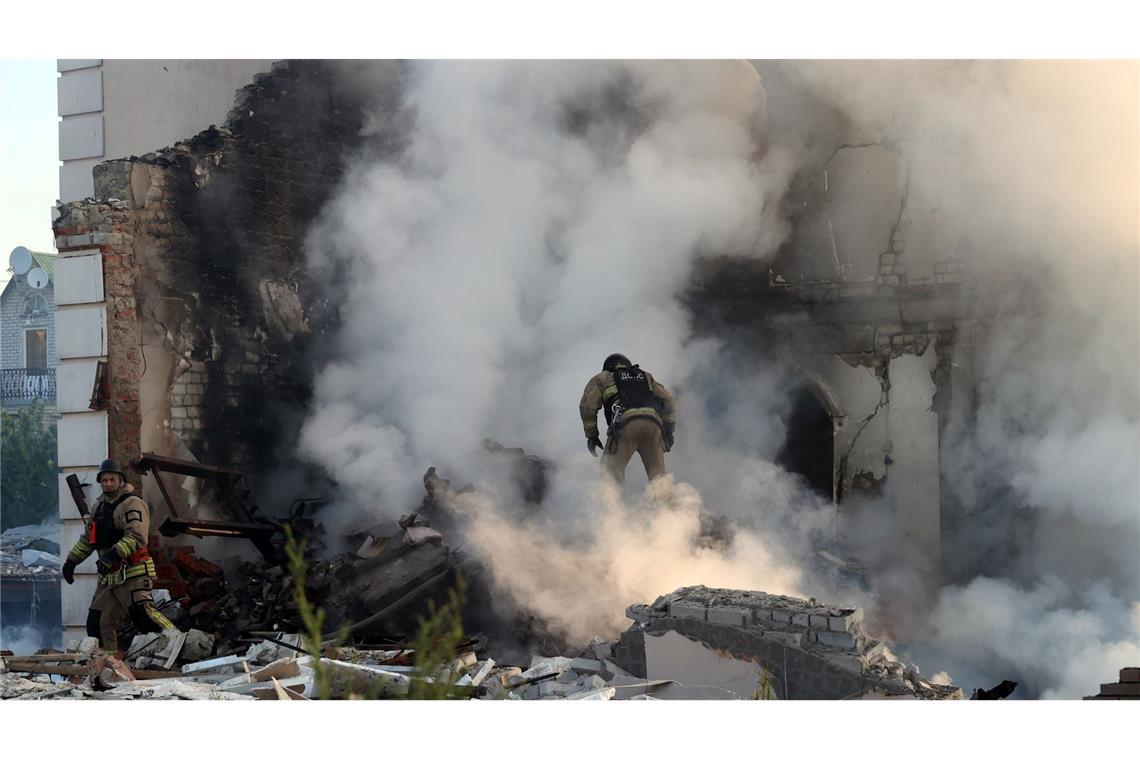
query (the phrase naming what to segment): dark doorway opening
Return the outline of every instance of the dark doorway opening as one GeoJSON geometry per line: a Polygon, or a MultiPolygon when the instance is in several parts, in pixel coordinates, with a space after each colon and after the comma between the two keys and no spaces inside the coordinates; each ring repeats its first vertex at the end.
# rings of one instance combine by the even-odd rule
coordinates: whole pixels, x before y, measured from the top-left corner
{"type": "Polygon", "coordinates": [[[834,435],[832,419],[828,409],[810,386],[801,386],[793,398],[792,410],[787,424],[787,436],[775,462],[787,471],[801,475],[811,489],[830,501],[833,496],[833,479],[834,435]]]}

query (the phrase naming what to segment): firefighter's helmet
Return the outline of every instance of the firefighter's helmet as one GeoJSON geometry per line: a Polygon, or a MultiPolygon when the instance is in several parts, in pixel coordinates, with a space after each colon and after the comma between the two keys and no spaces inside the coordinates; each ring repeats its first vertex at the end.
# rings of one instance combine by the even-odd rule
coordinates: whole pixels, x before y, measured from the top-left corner
{"type": "Polygon", "coordinates": [[[603,370],[610,371],[620,366],[633,366],[632,362],[624,355],[619,353],[615,353],[608,356],[604,361],[603,366],[603,370]]]}

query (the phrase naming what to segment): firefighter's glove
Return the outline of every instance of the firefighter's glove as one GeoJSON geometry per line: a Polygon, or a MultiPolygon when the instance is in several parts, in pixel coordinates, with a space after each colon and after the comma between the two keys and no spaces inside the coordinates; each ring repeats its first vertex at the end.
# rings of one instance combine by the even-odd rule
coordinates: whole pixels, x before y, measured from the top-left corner
{"type": "Polygon", "coordinates": [[[587,439],[587,446],[589,451],[594,457],[598,456],[597,450],[603,448],[603,444],[601,442],[599,437],[595,435],[587,439]]]}
{"type": "Polygon", "coordinates": [[[62,568],[62,575],[67,584],[73,584],[74,580],[74,572],[76,564],[68,558],[65,562],[62,568]]]}
{"type": "Polygon", "coordinates": [[[674,432],[672,428],[664,431],[665,450],[667,452],[671,451],[674,444],[674,432]]]}

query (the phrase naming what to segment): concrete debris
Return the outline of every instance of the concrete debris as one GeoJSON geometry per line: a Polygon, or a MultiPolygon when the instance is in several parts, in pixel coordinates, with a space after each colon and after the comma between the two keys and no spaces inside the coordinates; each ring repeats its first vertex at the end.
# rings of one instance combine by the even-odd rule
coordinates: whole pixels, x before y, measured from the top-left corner
{"type": "Polygon", "coordinates": [[[241,657],[234,655],[227,656],[186,664],[181,669],[183,673],[194,673],[207,672],[213,670],[227,669],[232,670],[235,665],[239,666],[246,661],[246,657],[241,657]]]}
{"type": "MultiPolygon", "coordinates": [[[[0,658],[0,695],[3,699],[220,700],[393,699],[416,694],[424,685],[448,698],[520,700],[934,699],[962,699],[961,688],[929,682],[868,633],[861,608],[760,592],[688,586],[625,610],[633,625],[614,642],[598,636],[579,649],[557,639],[523,651],[535,652],[526,663],[488,657],[484,637],[469,638],[430,659],[439,665],[425,673],[412,646],[427,599],[442,599],[464,559],[445,544],[444,534],[417,510],[388,525],[358,525],[343,535],[343,552],[329,559],[307,553],[306,598],[328,614],[325,631],[348,630],[349,646],[338,638],[321,642],[319,657],[306,651],[293,574],[272,561],[250,562],[233,556],[215,565],[182,546],[160,552],[160,583],[180,613],[178,629],[135,635],[120,660],[93,638],[71,642],[67,652],[0,658]]],[[[545,460],[487,441],[485,451],[518,470],[519,480],[536,493],[544,492],[550,469],[545,460]]],[[[420,509],[429,513],[434,502],[459,492],[431,468],[424,479],[428,495],[420,509]]],[[[711,519],[701,523],[709,546],[731,541],[732,525],[711,519]]],[[[24,566],[51,566],[39,554],[47,549],[20,544],[24,566]]],[[[846,561],[828,554],[822,559],[849,569],[846,561]]],[[[319,535],[324,528],[307,524],[305,536],[319,535]]]]}
{"type": "Polygon", "coordinates": [[[208,657],[212,654],[216,637],[201,630],[192,629],[187,632],[186,637],[183,641],[179,657],[188,662],[196,662],[208,657]]]}
{"type": "Polygon", "coordinates": [[[495,664],[495,660],[491,659],[487,659],[471,672],[463,675],[455,684],[462,686],[471,686],[478,687],[484,682],[492,670],[495,664]]]}
{"type": "MultiPolygon", "coordinates": [[[[343,699],[353,695],[360,695],[369,698],[389,698],[406,696],[410,689],[411,677],[406,674],[384,669],[380,666],[371,666],[322,658],[321,665],[327,669],[329,684],[329,699],[343,699]]],[[[314,673],[311,660],[301,666],[304,676],[314,673]]],[[[310,689],[304,696],[313,696],[310,683],[310,689]]]]}
{"type": "Polygon", "coordinates": [[[692,586],[659,597],[651,604],[634,604],[626,610],[634,625],[621,636],[619,664],[641,678],[719,685],[743,698],[816,699],[846,699],[879,694],[924,699],[963,699],[961,688],[931,683],[901,663],[863,628],[863,610],[759,592],[692,586]]]}
{"type": "Polygon", "coordinates": [[[0,533],[0,574],[10,581],[19,579],[52,580],[59,578],[63,562],[60,555],[58,523],[47,523],[39,525],[27,525],[10,528],[0,533]]]}

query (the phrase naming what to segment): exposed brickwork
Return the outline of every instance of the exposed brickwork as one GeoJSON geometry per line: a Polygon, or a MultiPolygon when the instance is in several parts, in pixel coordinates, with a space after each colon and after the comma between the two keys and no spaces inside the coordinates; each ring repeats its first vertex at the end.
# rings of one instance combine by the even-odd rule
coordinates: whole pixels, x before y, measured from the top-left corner
{"type": "Polygon", "coordinates": [[[163,424],[201,461],[234,465],[253,473],[271,473],[280,465],[273,442],[291,438],[310,394],[314,368],[309,354],[308,291],[303,276],[303,238],[308,226],[341,178],[345,159],[361,132],[362,109],[338,87],[324,62],[308,61],[279,65],[239,93],[236,106],[222,129],[212,128],[161,152],[102,163],[95,170],[96,202],[69,204],[55,229],[62,250],[96,246],[103,252],[109,313],[110,449],[113,456],[128,460],[139,455],[140,430],[163,424]],[[148,382],[144,387],[146,421],[140,413],[140,379],[145,371],[148,382]],[[159,393],[150,382],[163,378],[159,393]],[[140,348],[149,345],[145,362],[140,348]]]}
{"type": "MultiPolygon", "coordinates": [[[[135,288],[139,267],[134,248],[134,221],[126,203],[118,199],[99,202],[87,200],[70,204],[65,207],[53,227],[60,256],[65,257],[68,253],[96,249],[101,252],[104,277],[103,285],[108,313],[107,325],[108,387],[110,395],[108,406],[108,450],[111,457],[125,463],[140,456],[138,429],[141,421],[139,381],[142,368],[139,346],[139,321],[135,288]]],[[[138,476],[128,470],[128,480],[139,486],[138,476]]]]}
{"type": "Polygon", "coordinates": [[[54,300],[54,288],[51,284],[41,289],[35,289],[29,286],[24,277],[13,277],[5,287],[0,305],[0,369],[24,368],[24,334],[27,329],[42,328],[47,330],[47,367],[55,367],[58,363],[56,349],[54,325],[54,315],[56,308],[54,300]],[[46,311],[26,316],[25,311],[27,300],[37,295],[43,297],[46,305],[46,311]]]}
{"type": "Polygon", "coordinates": [[[1101,684],[1100,692],[1096,695],[1084,697],[1085,700],[1096,699],[1104,699],[1123,700],[1140,699],[1140,667],[1125,667],[1120,670],[1118,682],[1101,684]]]}

